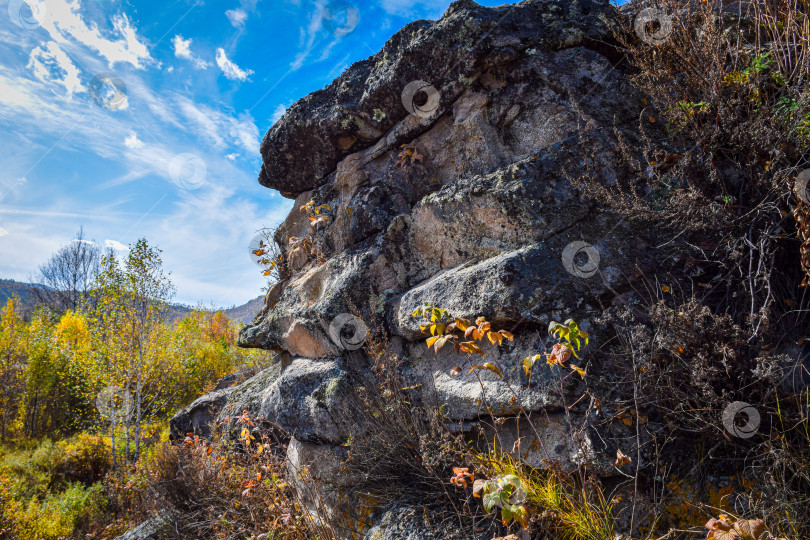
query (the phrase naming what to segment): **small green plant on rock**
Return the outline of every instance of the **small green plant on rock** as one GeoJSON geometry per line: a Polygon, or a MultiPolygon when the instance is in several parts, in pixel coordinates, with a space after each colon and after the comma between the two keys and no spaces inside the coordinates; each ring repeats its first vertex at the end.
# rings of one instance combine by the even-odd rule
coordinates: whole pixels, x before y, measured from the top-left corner
{"type": "Polygon", "coordinates": [[[559,342],[553,346],[551,353],[541,353],[524,359],[522,364],[527,376],[537,360],[545,357],[548,365],[558,365],[563,368],[575,371],[583,377],[587,374],[585,370],[574,364],[570,364],[567,368],[565,364],[572,356],[579,359],[578,351],[589,343],[589,336],[587,332],[582,331],[573,319],[567,319],[563,325],[553,320],[549,326],[549,334],[557,338],[559,342]]]}
{"type": "Polygon", "coordinates": [[[502,522],[506,525],[514,521],[518,523],[525,528],[528,524],[528,512],[524,504],[526,500],[526,491],[520,478],[513,474],[504,474],[488,480],[478,479],[473,484],[473,496],[482,498],[483,505],[486,512],[490,513],[496,508],[500,508],[502,522]]]}

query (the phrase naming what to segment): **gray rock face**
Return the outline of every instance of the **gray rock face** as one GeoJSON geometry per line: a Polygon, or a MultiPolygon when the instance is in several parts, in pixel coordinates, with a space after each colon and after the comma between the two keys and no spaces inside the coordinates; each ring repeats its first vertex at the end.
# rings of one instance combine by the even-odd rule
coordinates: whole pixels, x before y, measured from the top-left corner
{"type": "Polygon", "coordinates": [[[165,509],[143,522],[139,525],[119,536],[114,540],[154,540],[164,537],[163,532],[170,526],[172,522],[179,514],[175,509],[165,509]]]}
{"type": "Polygon", "coordinates": [[[231,389],[226,389],[212,392],[199,398],[173,416],[170,422],[170,430],[171,436],[174,440],[181,439],[190,433],[206,437],[210,435],[212,424],[216,422],[218,415],[225,405],[231,389]]]}
{"type": "Polygon", "coordinates": [[[442,526],[425,523],[423,508],[407,506],[398,506],[387,511],[380,517],[364,536],[364,540],[437,540],[470,538],[464,533],[454,530],[446,524],[442,526]]]}
{"type": "MultiPolygon", "coordinates": [[[[564,383],[541,361],[528,378],[521,368],[521,358],[538,352],[550,321],[575,318],[586,331],[601,304],[628,290],[628,283],[655,260],[645,231],[635,230],[580,195],[568,180],[588,162],[597,162],[606,186],[616,182],[618,157],[610,150],[618,132],[631,140],[642,102],[626,79],[609,61],[607,21],[616,13],[606,0],[527,0],[517,5],[488,8],[460,0],[437,22],[418,21],[404,27],[372,58],[356,63],[325,89],[298,100],[270,130],[263,141],[260,183],[297,200],[275,236],[287,266],[283,279],[268,291],[265,308],[240,332],[239,345],[279,351],[283,360],[241,385],[202,397],[172,420],[173,432],[202,430],[204,420],[220,420],[246,409],[284,429],[293,438],[288,451],[289,465],[297,471],[316,464],[314,477],[299,480],[299,492],[318,482],[338,486],[349,481],[330,460],[339,453],[354,423],[347,352],[330,328],[339,315],[355,313],[379,324],[404,363],[405,383],[424,390],[423,401],[439,405],[448,419],[468,431],[490,414],[508,421],[523,410],[536,413],[538,429],[530,435],[513,428],[514,441],[525,436],[547,452],[525,458],[542,467],[551,461],[570,469],[587,460],[600,462],[599,450],[584,433],[578,447],[568,445],[561,414],[564,394],[581,395],[574,376],[564,383]],[[449,345],[436,354],[428,350],[413,311],[426,302],[464,318],[486,317],[494,327],[515,333],[515,341],[487,348],[487,359],[503,367],[504,379],[488,372],[466,375],[472,360],[455,354],[449,345]],[[439,94],[429,113],[411,114],[402,104],[403,88],[415,79],[431,83],[439,94]],[[301,207],[310,201],[330,207],[330,221],[313,229],[301,207]],[[288,240],[312,234],[312,253],[294,249],[288,240]],[[575,241],[590,245],[584,263],[568,251],[575,241]],[[461,376],[449,374],[457,363],[464,368],[461,376]]],[[[368,539],[449,537],[414,524],[399,526],[412,510],[400,505],[375,522],[358,525],[368,539]]],[[[312,511],[328,517],[340,509],[339,496],[322,509],[314,501],[312,511]]]]}
{"type": "Polygon", "coordinates": [[[294,437],[301,441],[340,444],[348,437],[347,419],[351,416],[347,399],[342,399],[349,391],[347,374],[339,361],[315,360],[296,358],[283,360],[238,386],[206,394],[179,412],[171,419],[170,428],[172,438],[177,441],[190,432],[205,437],[209,436],[212,424],[233,425],[233,420],[247,410],[253,419],[263,418],[271,421],[273,425],[283,430],[285,436],[294,437]]]}

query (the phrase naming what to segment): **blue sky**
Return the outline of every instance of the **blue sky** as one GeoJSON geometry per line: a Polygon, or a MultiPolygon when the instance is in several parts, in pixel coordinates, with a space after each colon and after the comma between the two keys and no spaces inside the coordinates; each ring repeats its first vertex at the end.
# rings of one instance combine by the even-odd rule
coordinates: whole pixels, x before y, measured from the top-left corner
{"type": "MultiPolygon", "coordinates": [[[[277,225],[292,207],[292,202],[258,185],[259,145],[264,133],[293,101],[328,84],[353,62],[368,57],[408,21],[440,18],[450,0],[352,0],[349,8],[338,7],[333,25],[323,19],[328,0],[138,0],[0,0],[0,225],[0,277],[26,281],[59,246],[71,241],[80,225],[96,243],[121,249],[143,236],[163,250],[164,265],[177,285],[177,301],[229,307],[257,296],[265,282],[248,255],[248,245],[259,227],[277,225]],[[349,34],[339,31],[345,25],[355,26],[349,34]]],[[[482,5],[500,5],[503,1],[479,0],[482,5]]]]}

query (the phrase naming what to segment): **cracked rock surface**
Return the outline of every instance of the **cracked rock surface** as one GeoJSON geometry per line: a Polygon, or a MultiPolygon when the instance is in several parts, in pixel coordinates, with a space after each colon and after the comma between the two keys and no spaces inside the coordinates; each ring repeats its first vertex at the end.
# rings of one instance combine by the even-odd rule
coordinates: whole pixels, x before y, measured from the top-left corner
{"type": "MultiPolygon", "coordinates": [[[[359,419],[352,416],[352,377],[362,372],[328,330],[338,314],[359,312],[364,320],[376,320],[390,337],[390,346],[404,361],[406,383],[425,390],[424,400],[442,407],[448,419],[469,429],[485,414],[508,417],[524,409],[552,421],[562,409],[559,384],[541,361],[528,378],[519,365],[522,358],[536,353],[550,321],[573,318],[589,331],[595,316],[655,260],[646,231],[633,229],[595,202],[585,199],[570,182],[589,160],[599,163],[600,181],[609,186],[617,181],[616,136],[623,132],[630,141],[641,111],[641,100],[615,62],[607,24],[618,15],[606,0],[527,0],[515,5],[488,8],[460,0],[438,21],[417,21],[402,28],[374,56],[353,65],[329,86],[297,101],[267,133],[261,147],[263,163],[258,182],[296,200],[294,207],[275,235],[288,269],[268,292],[264,309],[240,332],[239,345],[279,351],[279,363],[242,384],[204,396],[175,416],[172,425],[175,436],[203,429],[205,419],[219,421],[244,408],[284,429],[292,439],[290,460],[299,468],[314,458],[332,485],[342,482],[338,466],[319,456],[336,455],[359,419]],[[412,311],[425,302],[447,309],[456,317],[486,317],[495,328],[513,331],[516,339],[487,353],[505,367],[503,380],[491,374],[450,376],[449,369],[466,361],[448,347],[436,354],[428,351],[412,311]],[[566,269],[562,255],[569,243],[583,240],[598,252],[598,274],[585,278],[566,269]],[[402,102],[402,90],[415,79],[431,83],[440,96],[431,114],[411,115],[402,102]],[[312,232],[314,257],[293,251],[288,238],[306,236],[312,229],[306,213],[298,209],[310,201],[330,207],[331,219],[312,232]],[[400,157],[401,144],[413,149],[413,156],[400,157]]],[[[411,510],[395,506],[365,525],[370,538],[414,538],[453,537],[414,525],[404,533],[390,526],[411,510]]],[[[538,465],[553,459],[576,466],[576,452],[559,444],[557,454],[535,458],[538,465]]]]}

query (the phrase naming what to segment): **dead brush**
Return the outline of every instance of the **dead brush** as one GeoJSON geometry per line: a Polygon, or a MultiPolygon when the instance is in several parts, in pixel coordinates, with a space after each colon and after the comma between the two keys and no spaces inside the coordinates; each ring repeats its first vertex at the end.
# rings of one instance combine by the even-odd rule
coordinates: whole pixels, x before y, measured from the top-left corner
{"type": "Polygon", "coordinates": [[[463,439],[450,431],[440,409],[433,403],[425,403],[420,386],[408,386],[402,373],[407,369],[406,362],[392,350],[392,345],[381,324],[372,317],[366,317],[365,321],[371,321],[369,335],[363,351],[353,351],[349,358],[349,365],[368,365],[373,376],[357,377],[353,383],[356,393],[352,407],[358,418],[352,420],[356,426],[347,445],[348,456],[344,464],[346,474],[358,480],[348,487],[349,500],[372,501],[376,510],[396,504],[417,504],[424,513],[427,524],[451,538],[471,538],[494,533],[498,526],[487,519],[468,490],[458,489],[448,483],[455,465],[471,456],[471,449],[463,439]]]}
{"type": "MultiPolygon", "coordinates": [[[[144,467],[143,474],[145,481],[140,503],[148,509],[146,513],[176,510],[180,512],[166,532],[171,538],[275,538],[308,539],[312,537],[308,531],[306,521],[287,480],[282,449],[248,429],[247,437],[240,448],[230,447],[216,436],[210,442],[193,435],[187,437],[182,445],[163,444],[144,467]]],[[[246,417],[245,428],[252,421],[246,417]]]]}
{"type": "MultiPolygon", "coordinates": [[[[654,523],[673,526],[666,514],[676,505],[683,504],[672,486],[683,481],[698,490],[704,504],[689,511],[701,517],[690,525],[699,530],[702,517],[719,511],[709,503],[713,500],[737,515],[765,519],[770,531],[786,538],[803,538],[807,535],[810,462],[808,450],[807,394],[791,395],[780,385],[780,371],[774,368],[785,356],[750,347],[729,315],[717,314],[690,298],[680,302],[673,298],[650,303],[646,319],[626,308],[609,310],[616,337],[610,352],[599,350],[599,361],[610,375],[595,382],[594,390],[602,403],[612,405],[604,410],[600,428],[638,464],[632,477],[624,483],[633,486],[634,497],[640,495],[652,503],[654,523]],[[761,419],[752,438],[742,439],[729,432],[722,419],[724,408],[737,400],[754,406],[761,419]],[[720,499],[712,499],[718,477],[739,478],[744,491],[729,491],[720,499]],[[630,429],[617,431],[609,427],[620,419],[630,429]],[[611,415],[610,411],[630,407],[631,414],[611,415]]],[[[690,538],[683,532],[666,538],[690,538]]]]}

